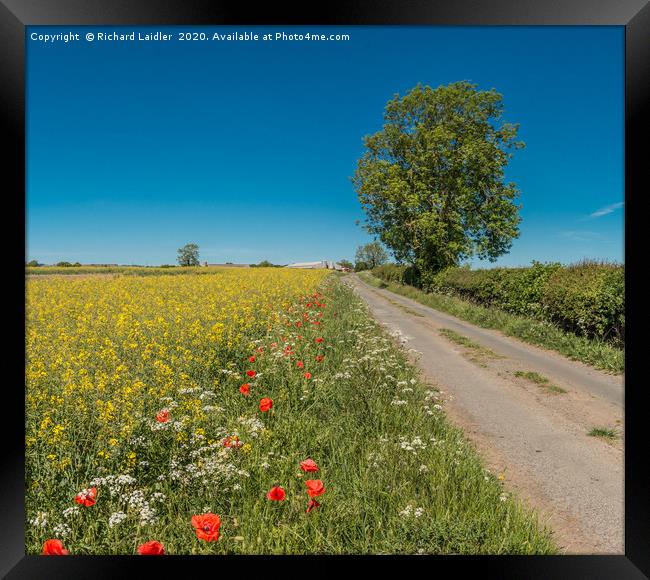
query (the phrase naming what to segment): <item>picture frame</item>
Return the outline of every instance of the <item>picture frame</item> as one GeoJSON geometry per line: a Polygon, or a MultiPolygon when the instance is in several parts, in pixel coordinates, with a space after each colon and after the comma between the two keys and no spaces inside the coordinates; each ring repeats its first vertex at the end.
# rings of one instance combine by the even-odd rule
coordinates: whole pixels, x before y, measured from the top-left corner
{"type": "MultiPolygon", "coordinates": [[[[625,556],[516,556],[436,557],[434,562],[417,561],[405,556],[366,556],[330,557],[305,556],[240,558],[217,563],[211,558],[172,556],[161,561],[121,556],[46,558],[24,554],[24,405],[13,381],[5,381],[5,421],[7,433],[1,461],[2,491],[0,502],[3,524],[0,528],[0,574],[9,578],[110,578],[126,573],[160,575],[185,574],[197,567],[221,571],[223,564],[248,567],[289,567],[305,573],[328,564],[347,566],[355,563],[385,566],[385,557],[399,566],[421,564],[437,575],[452,572],[502,578],[650,578],[650,519],[648,463],[644,443],[647,439],[641,359],[644,344],[642,295],[644,287],[640,257],[645,245],[640,235],[641,202],[649,184],[642,140],[650,124],[650,5],[644,0],[610,1],[596,4],[581,0],[549,4],[509,0],[437,2],[427,1],[330,2],[325,5],[311,4],[297,9],[275,4],[253,5],[201,0],[191,2],[140,0],[131,2],[48,0],[2,0],[0,7],[0,41],[3,55],[0,86],[6,143],[5,173],[11,182],[5,187],[8,215],[21,215],[25,237],[25,31],[29,25],[203,25],[272,24],[465,26],[470,25],[493,26],[543,25],[548,26],[625,26],[625,239],[627,326],[625,393],[625,556]]],[[[11,326],[25,327],[24,309],[11,308],[11,326]]],[[[18,366],[19,357],[10,357],[9,364],[18,366]]],[[[20,258],[24,281],[24,251],[20,258]]]]}

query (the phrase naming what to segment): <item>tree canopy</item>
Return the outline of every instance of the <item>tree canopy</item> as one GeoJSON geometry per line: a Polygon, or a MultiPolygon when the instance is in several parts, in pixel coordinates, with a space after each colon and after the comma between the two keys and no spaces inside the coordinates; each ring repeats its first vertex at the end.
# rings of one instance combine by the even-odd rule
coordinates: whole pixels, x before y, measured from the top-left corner
{"type": "Polygon", "coordinates": [[[388,260],[388,256],[384,249],[379,242],[375,241],[358,247],[355,254],[355,260],[356,264],[355,269],[371,269],[384,263],[388,260]]]}
{"type": "Polygon", "coordinates": [[[178,256],[177,260],[180,266],[199,266],[199,246],[194,243],[190,243],[177,250],[178,256]]]}
{"type": "Polygon", "coordinates": [[[398,261],[412,264],[422,273],[432,273],[472,256],[493,261],[509,250],[513,239],[519,235],[518,191],[514,183],[505,183],[504,171],[515,150],[525,145],[516,140],[518,126],[501,121],[503,110],[502,96],[494,90],[479,91],[474,84],[463,81],[435,88],[419,85],[402,97],[397,95],[386,104],[383,130],[364,138],[365,152],[359,160],[352,181],[366,215],[365,228],[390,248],[398,261]]]}

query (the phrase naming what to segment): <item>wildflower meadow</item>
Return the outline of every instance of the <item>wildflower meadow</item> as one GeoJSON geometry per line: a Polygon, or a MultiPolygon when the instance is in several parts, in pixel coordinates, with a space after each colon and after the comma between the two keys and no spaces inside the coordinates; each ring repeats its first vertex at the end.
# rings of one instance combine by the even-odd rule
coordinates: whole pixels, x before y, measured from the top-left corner
{"type": "Polygon", "coordinates": [[[503,487],[502,477],[488,472],[462,432],[448,423],[437,390],[423,382],[400,345],[371,319],[366,308],[341,277],[326,270],[246,269],[223,268],[199,275],[191,269],[176,275],[31,276],[27,284],[26,381],[26,546],[27,554],[71,555],[84,554],[168,555],[181,554],[547,554],[557,551],[549,531],[503,487]]]}

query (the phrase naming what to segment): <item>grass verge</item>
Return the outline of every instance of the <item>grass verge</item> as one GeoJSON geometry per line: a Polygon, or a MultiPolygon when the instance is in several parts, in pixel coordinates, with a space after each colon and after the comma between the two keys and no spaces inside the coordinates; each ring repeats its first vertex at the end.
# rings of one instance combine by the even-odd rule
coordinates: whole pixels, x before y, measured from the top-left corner
{"type": "Polygon", "coordinates": [[[616,348],[602,341],[593,340],[565,332],[549,323],[510,314],[494,308],[486,308],[455,297],[433,293],[426,293],[416,288],[404,285],[384,282],[368,272],[363,272],[358,275],[363,281],[375,287],[387,289],[397,294],[407,297],[432,308],[452,315],[481,327],[499,330],[505,334],[519,339],[527,343],[553,350],[573,360],[579,361],[613,374],[624,373],[624,350],[616,348]]]}

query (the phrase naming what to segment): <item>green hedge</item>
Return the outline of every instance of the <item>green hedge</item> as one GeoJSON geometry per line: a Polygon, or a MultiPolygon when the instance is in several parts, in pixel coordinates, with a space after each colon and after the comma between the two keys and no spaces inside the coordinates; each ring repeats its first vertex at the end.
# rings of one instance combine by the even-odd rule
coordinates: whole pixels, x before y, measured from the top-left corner
{"type": "Polygon", "coordinates": [[[420,287],[425,291],[450,294],[484,305],[496,307],[511,313],[550,321],[563,329],[580,335],[606,340],[620,345],[624,345],[624,266],[612,264],[589,262],[566,266],[556,263],[544,264],[535,261],[530,268],[499,268],[472,270],[468,267],[450,268],[431,276],[421,277],[410,267],[389,264],[373,269],[373,274],[384,281],[402,283],[420,287]]]}

